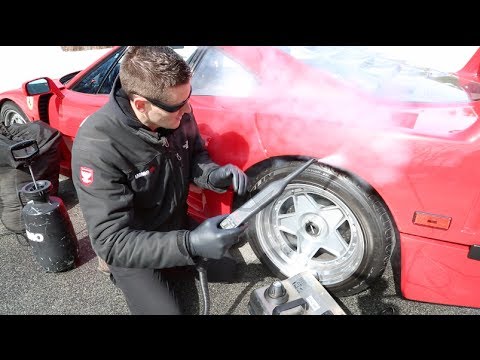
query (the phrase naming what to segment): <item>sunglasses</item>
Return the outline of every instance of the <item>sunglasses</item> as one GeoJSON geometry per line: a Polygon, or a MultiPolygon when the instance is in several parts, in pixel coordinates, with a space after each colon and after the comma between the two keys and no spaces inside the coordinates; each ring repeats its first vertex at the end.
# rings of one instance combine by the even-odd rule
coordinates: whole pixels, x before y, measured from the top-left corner
{"type": "Polygon", "coordinates": [[[192,92],[192,87],[188,96],[186,100],[185,100],[179,104],[175,105],[168,105],[164,103],[157,100],[154,100],[150,98],[141,95],[139,95],[143,97],[148,101],[157,107],[167,112],[172,113],[176,112],[182,108],[189,100],[192,92]]]}

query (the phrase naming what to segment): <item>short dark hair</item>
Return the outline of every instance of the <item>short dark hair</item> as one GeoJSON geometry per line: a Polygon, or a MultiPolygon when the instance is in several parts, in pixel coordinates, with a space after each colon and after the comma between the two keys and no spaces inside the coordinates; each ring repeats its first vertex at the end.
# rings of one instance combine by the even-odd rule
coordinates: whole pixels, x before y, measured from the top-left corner
{"type": "Polygon", "coordinates": [[[190,67],[183,58],[170,47],[166,46],[130,46],[127,50],[125,55],[121,63],[119,75],[122,87],[129,96],[136,94],[154,99],[162,101],[166,101],[165,94],[165,89],[179,85],[187,84],[190,81],[192,74],[190,67]]]}

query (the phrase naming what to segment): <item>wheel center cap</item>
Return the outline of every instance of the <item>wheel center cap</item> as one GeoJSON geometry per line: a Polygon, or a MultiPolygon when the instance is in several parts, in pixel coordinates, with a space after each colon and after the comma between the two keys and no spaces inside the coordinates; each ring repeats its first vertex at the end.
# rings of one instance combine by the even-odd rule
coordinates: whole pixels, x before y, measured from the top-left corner
{"type": "Polygon", "coordinates": [[[327,234],[328,230],[328,225],[324,219],[316,214],[306,214],[301,220],[301,224],[300,229],[304,236],[306,236],[312,240],[317,241],[321,241],[321,238],[327,234]]]}
{"type": "Polygon", "coordinates": [[[308,234],[312,236],[317,236],[320,234],[320,230],[319,226],[311,221],[308,221],[305,225],[305,230],[307,233],[308,234]]]}

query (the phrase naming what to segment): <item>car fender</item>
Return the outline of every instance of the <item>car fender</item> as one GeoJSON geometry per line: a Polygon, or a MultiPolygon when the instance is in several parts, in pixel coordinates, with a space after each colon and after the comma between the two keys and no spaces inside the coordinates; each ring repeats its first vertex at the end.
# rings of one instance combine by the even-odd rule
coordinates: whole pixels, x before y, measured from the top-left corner
{"type": "MultiPolygon", "coordinates": [[[[405,179],[403,168],[409,165],[408,153],[401,159],[401,163],[391,165],[389,157],[370,151],[370,144],[389,135],[376,133],[367,128],[339,127],[331,123],[296,119],[284,117],[274,118],[265,115],[255,121],[263,147],[268,158],[279,157],[303,156],[317,158],[320,162],[345,172],[371,187],[378,193],[392,213],[394,219],[411,219],[411,214],[407,213],[404,207],[395,205],[404,202],[409,202],[413,207],[419,206],[418,199],[413,196],[414,192],[410,187],[410,182],[405,179]],[[375,171],[378,166],[378,161],[382,161],[382,165],[391,172],[387,176],[375,171]],[[321,138],[317,137],[320,132],[328,135],[321,138]],[[309,131],[313,126],[317,127],[316,131],[309,131]],[[285,134],[280,138],[278,134],[285,134]]],[[[389,139],[391,143],[398,141],[398,147],[402,147],[401,140],[393,137],[389,139]]],[[[397,224],[400,231],[403,224],[400,220],[397,224]]]]}
{"type": "Polygon", "coordinates": [[[11,101],[21,108],[28,117],[30,121],[38,120],[38,98],[37,100],[33,97],[25,96],[21,89],[17,89],[9,91],[0,94],[0,107],[7,101],[11,101]]]}

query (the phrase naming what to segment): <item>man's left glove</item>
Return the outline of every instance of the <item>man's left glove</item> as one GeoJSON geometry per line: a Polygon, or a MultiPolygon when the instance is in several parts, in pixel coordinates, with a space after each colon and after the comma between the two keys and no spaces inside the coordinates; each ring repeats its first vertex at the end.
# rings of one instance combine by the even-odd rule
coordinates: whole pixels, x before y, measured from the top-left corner
{"type": "Polygon", "coordinates": [[[233,186],[233,190],[240,195],[244,195],[247,189],[248,179],[247,175],[240,169],[234,165],[228,164],[211,172],[209,176],[209,183],[214,186],[220,188],[225,188],[232,184],[233,186]]]}

